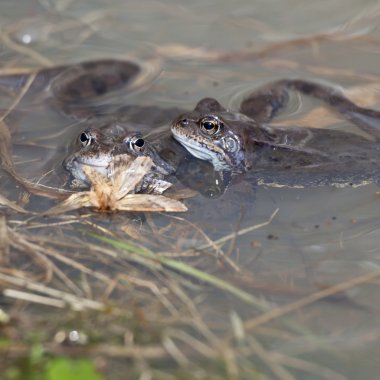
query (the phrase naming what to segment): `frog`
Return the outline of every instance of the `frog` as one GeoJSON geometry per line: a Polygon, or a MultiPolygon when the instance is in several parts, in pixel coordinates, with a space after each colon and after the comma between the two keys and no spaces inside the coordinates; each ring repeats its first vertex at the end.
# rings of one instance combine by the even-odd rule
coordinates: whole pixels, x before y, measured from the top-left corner
{"type": "Polygon", "coordinates": [[[149,145],[138,131],[128,132],[125,127],[119,124],[112,124],[102,129],[94,127],[89,127],[79,133],[73,152],[64,159],[63,166],[66,171],[70,174],[69,183],[69,187],[80,190],[91,186],[91,181],[85,173],[84,168],[88,166],[107,179],[112,179],[113,173],[113,164],[119,157],[126,164],[138,157],[142,156],[151,158],[153,163],[152,167],[149,172],[144,177],[142,182],[136,187],[135,192],[142,192],[147,193],[160,194],[172,185],[170,182],[165,181],[165,177],[173,173],[175,169],[168,163],[161,158],[153,146],[149,145]]]}
{"type": "Polygon", "coordinates": [[[174,120],[171,126],[173,137],[196,158],[212,163],[215,170],[231,178],[242,175],[258,184],[277,187],[310,187],[330,185],[339,187],[350,186],[359,186],[378,181],[380,173],[380,111],[359,107],[333,87],[303,80],[294,80],[281,80],[267,85],[250,95],[242,101],[239,111],[227,110],[214,98],[205,98],[198,102],[193,111],[184,113],[174,120]],[[316,97],[355,125],[363,135],[339,129],[273,126],[269,123],[286,105],[292,90],[316,97]]]}

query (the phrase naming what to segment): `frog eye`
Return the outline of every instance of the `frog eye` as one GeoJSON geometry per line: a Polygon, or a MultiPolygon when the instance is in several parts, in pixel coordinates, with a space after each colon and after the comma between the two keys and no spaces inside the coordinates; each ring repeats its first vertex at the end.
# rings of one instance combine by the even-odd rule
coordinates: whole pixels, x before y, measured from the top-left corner
{"type": "Polygon", "coordinates": [[[85,147],[90,145],[93,139],[92,135],[89,132],[85,131],[81,133],[79,137],[79,140],[82,146],[85,147]]]}
{"type": "Polygon", "coordinates": [[[137,136],[132,137],[130,141],[130,148],[136,152],[140,152],[144,149],[145,145],[145,141],[141,136],[137,135],[137,136]]]}
{"type": "Polygon", "coordinates": [[[211,117],[206,117],[200,120],[200,126],[201,132],[202,132],[207,135],[212,135],[217,134],[220,130],[222,126],[222,124],[217,118],[211,117]]]}

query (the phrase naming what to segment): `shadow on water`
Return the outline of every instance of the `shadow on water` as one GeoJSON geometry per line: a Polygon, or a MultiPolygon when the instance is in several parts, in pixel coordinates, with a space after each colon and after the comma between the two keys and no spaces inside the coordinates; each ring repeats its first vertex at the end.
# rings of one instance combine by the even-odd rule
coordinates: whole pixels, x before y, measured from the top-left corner
{"type": "MultiPolygon", "coordinates": [[[[189,209],[186,213],[97,212],[89,208],[53,215],[42,214],[61,200],[68,176],[61,165],[66,156],[77,149],[79,133],[89,126],[102,127],[118,122],[157,143],[163,135],[169,141],[169,123],[204,97],[214,97],[230,110],[238,110],[242,99],[262,85],[283,78],[301,78],[344,88],[345,95],[362,107],[379,108],[378,3],[369,0],[360,4],[338,0],[306,6],[303,2],[277,4],[275,11],[271,3],[195,1],[191,5],[169,1],[124,4],[114,0],[105,5],[101,2],[23,1],[16,8],[10,0],[0,4],[1,40],[0,100],[1,114],[0,141],[2,169],[0,173],[0,348],[1,352],[0,371],[4,379],[42,378],[62,380],[74,370],[78,379],[253,379],[339,379],[376,378],[379,369],[378,284],[380,275],[379,258],[378,186],[289,188],[258,185],[241,173],[231,183],[205,163],[184,156],[168,197],[182,200],[189,209]],[[72,63],[102,59],[102,63],[80,66],[72,63]],[[43,75],[35,76],[36,69],[44,67],[43,75]],[[78,71],[83,70],[79,84],[76,80],[78,71]]],[[[292,92],[286,109],[275,120],[276,125],[327,128],[358,133],[358,129],[315,99],[292,92]]],[[[166,154],[177,154],[172,140],[164,146],[166,154]]]]}

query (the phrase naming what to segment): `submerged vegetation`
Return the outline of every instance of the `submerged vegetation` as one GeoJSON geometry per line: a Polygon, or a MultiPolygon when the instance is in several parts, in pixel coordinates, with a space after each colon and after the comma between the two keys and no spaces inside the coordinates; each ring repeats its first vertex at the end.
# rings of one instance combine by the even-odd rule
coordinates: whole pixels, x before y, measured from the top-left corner
{"type": "Polygon", "coordinates": [[[344,379],[338,373],[301,358],[287,355],[262,344],[261,339],[286,342],[303,338],[317,345],[318,340],[307,327],[295,323],[287,315],[300,312],[307,306],[379,277],[380,272],[363,275],[303,297],[282,306],[265,300],[259,295],[275,289],[268,284],[267,289],[229,257],[223,247],[238,237],[267,226],[277,214],[277,209],[267,221],[213,241],[184,219],[167,216],[167,225],[159,228],[151,219],[148,231],[134,231],[125,225],[116,230],[107,229],[105,219],[122,220],[121,215],[94,214],[72,215],[54,215],[55,220],[34,216],[23,222],[15,213],[1,219],[2,250],[0,280],[4,300],[0,322],[2,335],[0,350],[7,359],[3,366],[4,379],[43,378],[50,380],[64,380],[75,374],[77,379],[103,379],[165,378],[201,379],[275,378],[295,379],[293,370],[317,374],[324,379],[344,379]],[[176,240],[169,237],[182,235],[205,241],[197,245],[202,249],[180,249],[176,240]],[[219,299],[217,309],[225,310],[216,313],[208,306],[209,300],[215,297],[219,299]],[[165,237],[166,245],[150,240],[146,237],[165,237]],[[128,375],[121,370],[128,360],[128,375]],[[74,230],[82,231],[81,236],[72,235],[74,230]]]}

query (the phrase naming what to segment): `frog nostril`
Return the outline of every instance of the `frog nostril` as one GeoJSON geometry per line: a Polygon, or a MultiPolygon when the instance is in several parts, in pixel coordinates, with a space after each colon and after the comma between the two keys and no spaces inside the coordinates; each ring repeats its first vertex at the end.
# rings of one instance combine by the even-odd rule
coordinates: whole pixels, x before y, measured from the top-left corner
{"type": "Polygon", "coordinates": [[[185,118],[181,120],[179,124],[181,125],[179,126],[185,127],[189,124],[189,120],[185,118]]]}

